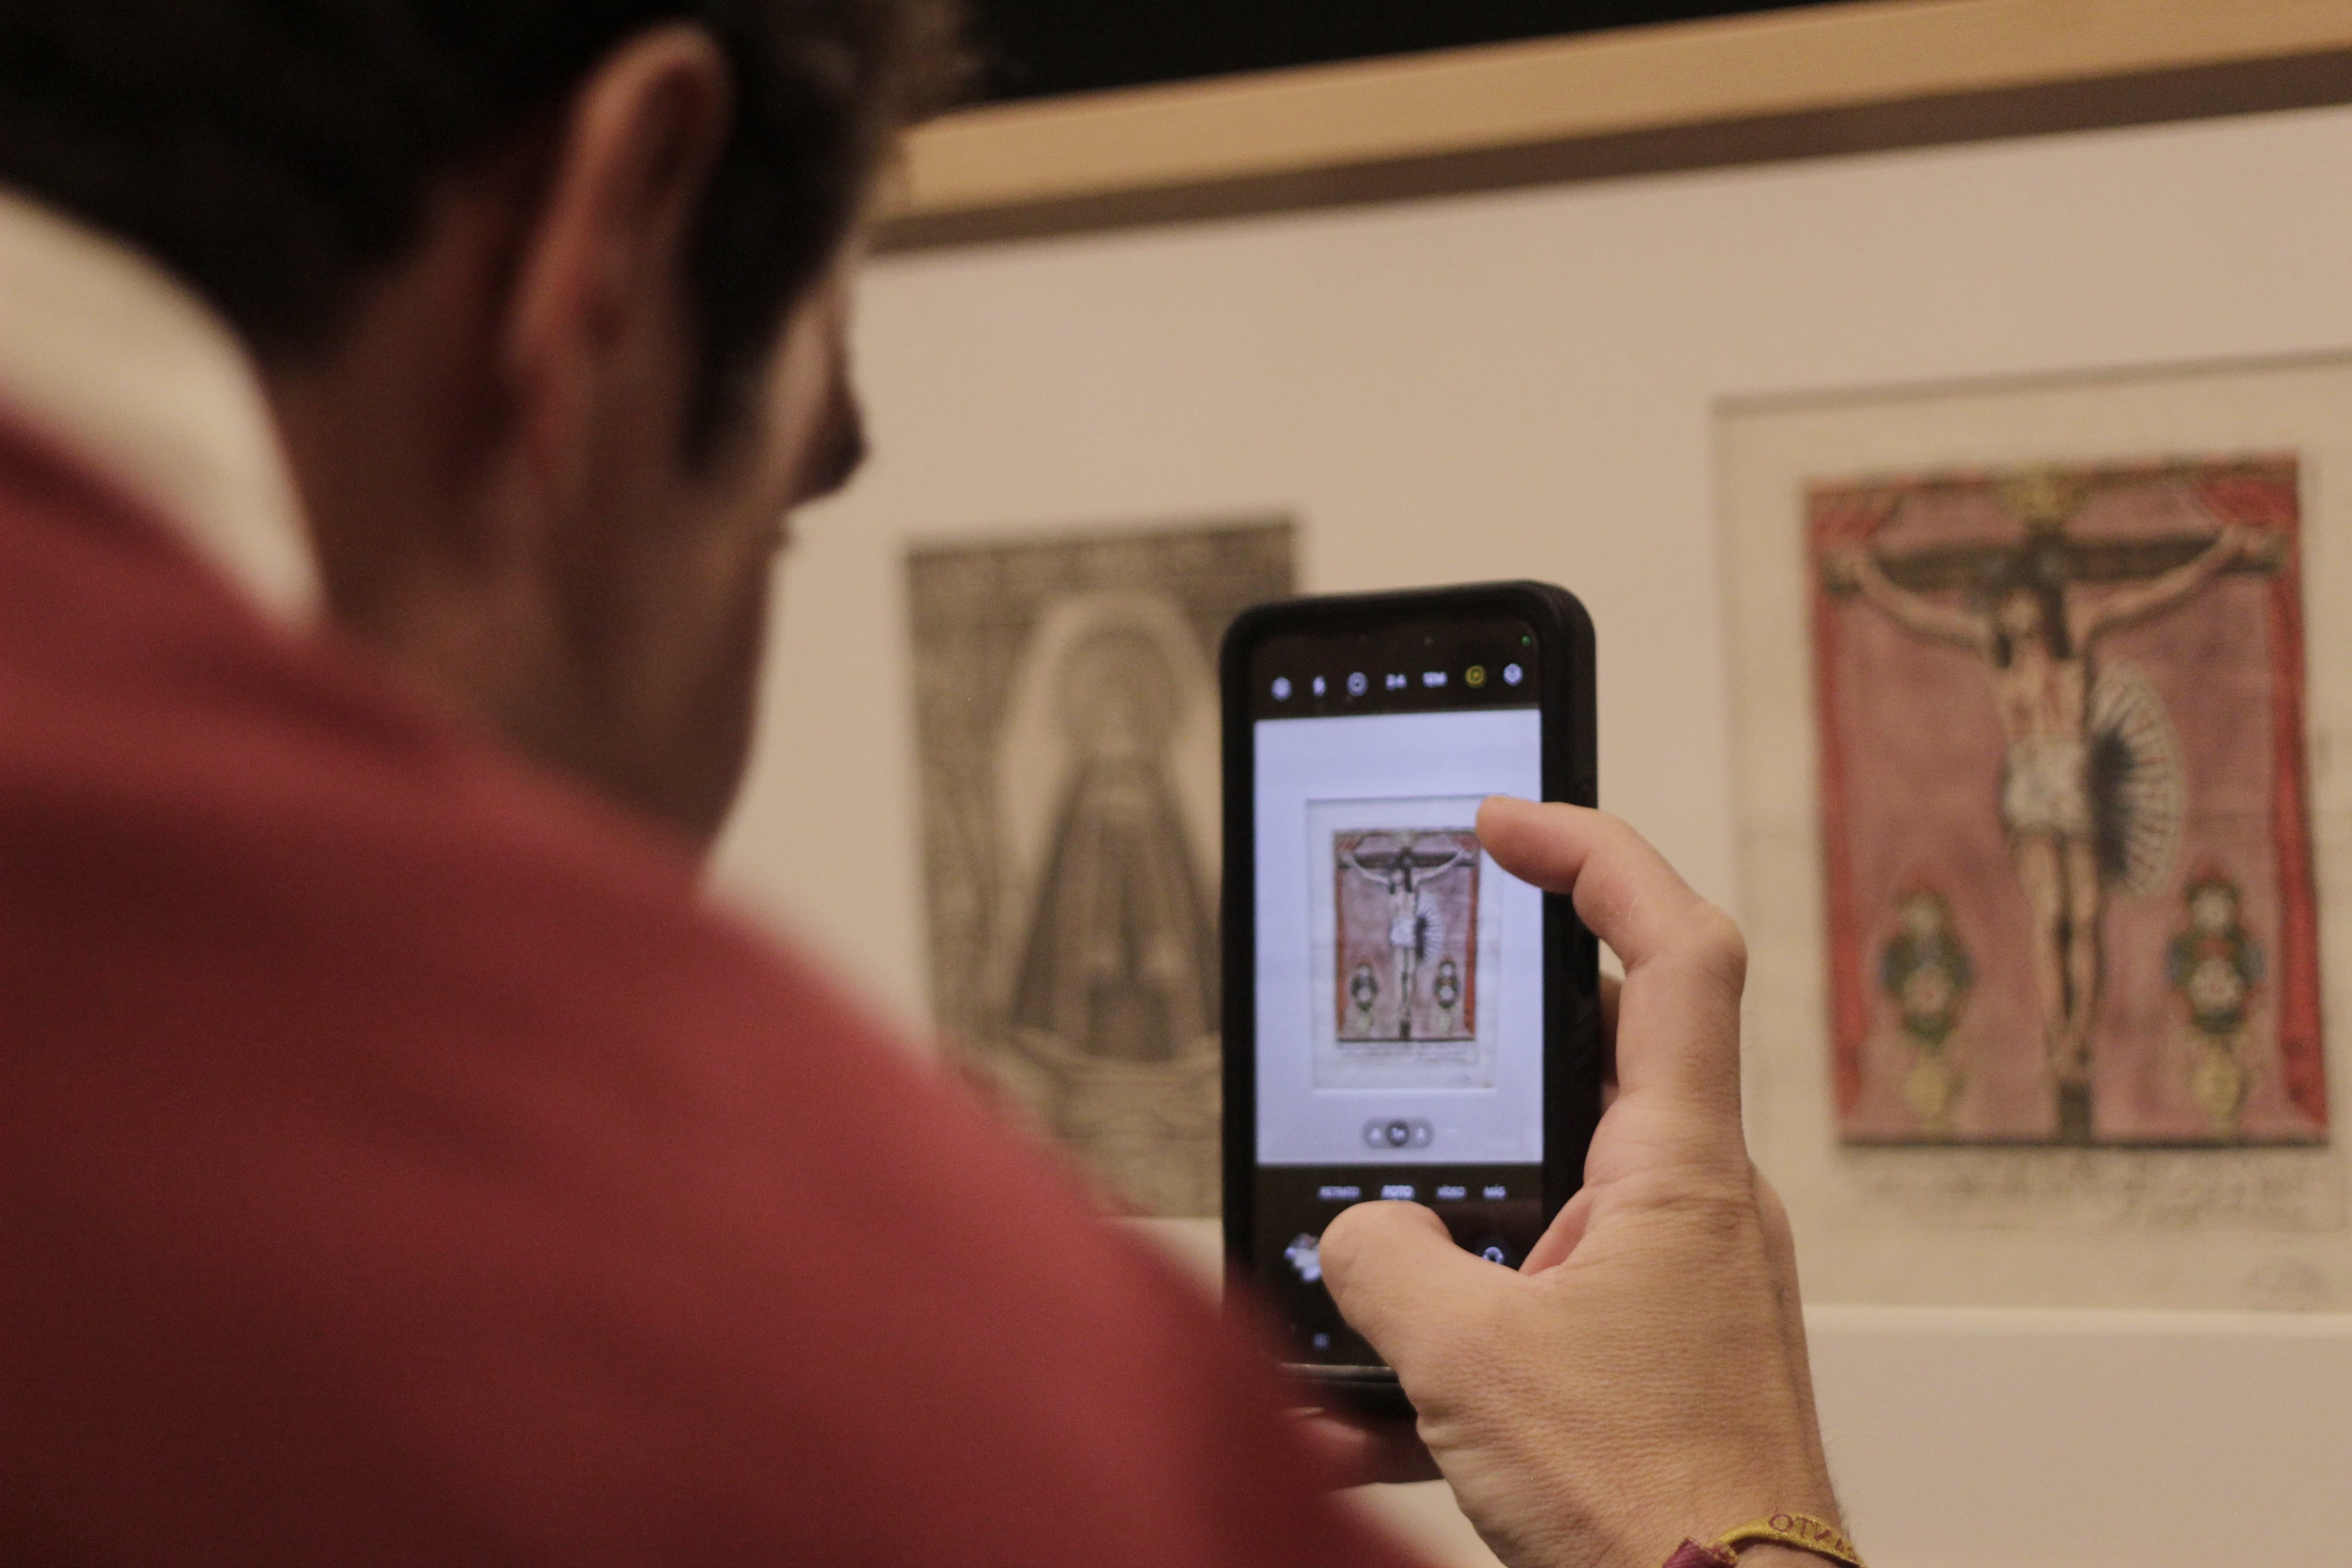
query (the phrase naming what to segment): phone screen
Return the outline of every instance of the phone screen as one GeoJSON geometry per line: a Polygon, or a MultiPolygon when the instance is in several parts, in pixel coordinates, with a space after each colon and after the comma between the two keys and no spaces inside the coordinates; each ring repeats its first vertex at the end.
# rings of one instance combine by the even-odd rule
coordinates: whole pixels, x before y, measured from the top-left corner
{"type": "Polygon", "coordinates": [[[1254,1272],[1290,1328],[1297,1361],[1344,1365],[1376,1364],[1378,1357],[1344,1325],[1321,1281],[1319,1236],[1330,1218],[1355,1202],[1386,1197],[1433,1207],[1459,1244],[1508,1266],[1520,1263],[1544,1223],[1545,901],[1539,890],[1501,871],[1479,847],[1474,826],[1481,800],[1497,792],[1540,799],[1544,784],[1539,637],[1532,626],[1508,615],[1392,625],[1375,631],[1271,637],[1250,658],[1254,816],[1255,1060],[1254,1272]]]}

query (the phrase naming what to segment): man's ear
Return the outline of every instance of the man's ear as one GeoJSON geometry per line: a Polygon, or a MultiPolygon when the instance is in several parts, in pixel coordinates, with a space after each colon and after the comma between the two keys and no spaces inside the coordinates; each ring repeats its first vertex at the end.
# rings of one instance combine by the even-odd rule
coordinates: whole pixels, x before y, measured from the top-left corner
{"type": "Polygon", "coordinates": [[[552,497],[574,500],[589,483],[596,408],[605,383],[645,346],[637,339],[677,305],[696,215],[713,166],[726,143],[734,106],[731,72],[716,40],[700,27],[680,25],[657,27],[627,40],[599,67],[574,97],[551,160],[543,207],[520,255],[500,353],[529,458],[552,497]]]}

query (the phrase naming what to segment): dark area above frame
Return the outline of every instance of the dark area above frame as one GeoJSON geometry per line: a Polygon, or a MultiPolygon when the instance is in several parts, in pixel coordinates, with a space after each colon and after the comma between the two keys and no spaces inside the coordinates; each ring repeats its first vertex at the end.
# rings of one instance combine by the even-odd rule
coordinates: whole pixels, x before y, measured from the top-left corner
{"type": "Polygon", "coordinates": [[[989,100],[1023,100],[1471,46],[1790,8],[1815,0],[971,0],[971,31],[981,57],[980,97],[989,100]]]}

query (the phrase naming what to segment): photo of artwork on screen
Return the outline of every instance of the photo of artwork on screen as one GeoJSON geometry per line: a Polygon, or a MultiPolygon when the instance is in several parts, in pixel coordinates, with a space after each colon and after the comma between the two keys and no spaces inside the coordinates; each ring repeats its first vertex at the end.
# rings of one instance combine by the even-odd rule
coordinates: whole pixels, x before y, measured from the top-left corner
{"type": "Polygon", "coordinates": [[[1485,1090],[1495,1087],[1496,1050],[1510,1009],[1502,962],[1506,876],[1483,857],[1472,824],[1482,795],[1306,802],[1303,871],[1309,908],[1302,994],[1312,1046],[1311,1089],[1318,1091],[1485,1090]]]}
{"type": "Polygon", "coordinates": [[[1473,1040],[1476,1036],[1478,842],[1469,828],[1390,828],[1333,833],[1330,838],[1335,913],[1334,1034],[1341,1043],[1404,1045],[1473,1040]]]}

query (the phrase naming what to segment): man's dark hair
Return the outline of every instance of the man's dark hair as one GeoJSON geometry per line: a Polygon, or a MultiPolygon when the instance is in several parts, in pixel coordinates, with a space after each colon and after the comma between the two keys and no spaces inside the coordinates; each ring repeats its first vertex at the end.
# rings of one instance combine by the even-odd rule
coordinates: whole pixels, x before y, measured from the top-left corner
{"type": "Polygon", "coordinates": [[[558,109],[597,63],[634,33],[674,20],[706,26],[727,52],[736,82],[735,122],[703,202],[685,279],[700,358],[692,427],[698,444],[726,421],[793,300],[814,281],[845,236],[895,132],[943,98],[954,61],[950,0],[0,0],[0,180],[115,233],[158,258],[207,298],[265,358],[329,343],[365,280],[417,239],[432,188],[558,109]]]}

